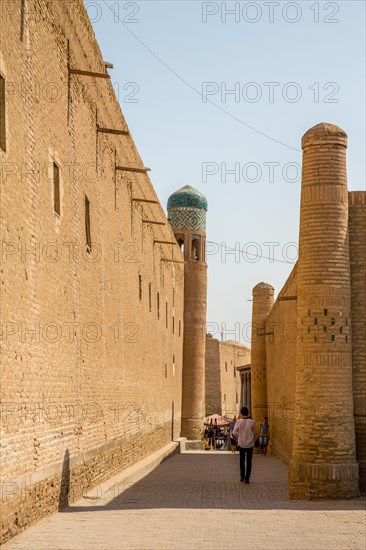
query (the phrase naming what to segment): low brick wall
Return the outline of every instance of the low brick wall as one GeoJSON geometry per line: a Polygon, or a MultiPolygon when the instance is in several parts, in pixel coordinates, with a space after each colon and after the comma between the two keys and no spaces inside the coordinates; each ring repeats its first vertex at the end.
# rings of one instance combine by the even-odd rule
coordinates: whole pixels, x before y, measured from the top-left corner
{"type": "Polygon", "coordinates": [[[0,509],[1,525],[0,544],[4,543],[11,538],[17,535],[37,521],[60,510],[69,504],[81,498],[92,489],[96,487],[96,496],[98,484],[102,482],[155,452],[171,441],[171,428],[170,424],[150,432],[145,432],[126,442],[126,438],[117,439],[87,453],[70,458],[66,449],[63,463],[55,464],[45,472],[47,477],[41,479],[43,472],[15,481],[4,481],[2,488],[3,498],[0,509]]]}

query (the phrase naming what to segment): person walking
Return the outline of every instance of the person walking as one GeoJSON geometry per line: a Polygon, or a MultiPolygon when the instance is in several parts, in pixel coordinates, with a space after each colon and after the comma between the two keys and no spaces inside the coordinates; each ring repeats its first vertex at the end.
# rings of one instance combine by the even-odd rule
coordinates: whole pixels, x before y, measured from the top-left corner
{"type": "Polygon", "coordinates": [[[260,424],[259,445],[260,449],[260,454],[265,455],[267,454],[267,449],[269,437],[269,430],[268,417],[264,417],[263,421],[264,422],[260,424]]]}
{"type": "Polygon", "coordinates": [[[249,416],[249,411],[247,407],[242,407],[240,412],[242,417],[237,420],[232,434],[236,437],[237,435],[240,455],[240,481],[249,484],[252,468],[253,447],[254,449],[256,431],[255,427],[255,423],[249,416]]]}

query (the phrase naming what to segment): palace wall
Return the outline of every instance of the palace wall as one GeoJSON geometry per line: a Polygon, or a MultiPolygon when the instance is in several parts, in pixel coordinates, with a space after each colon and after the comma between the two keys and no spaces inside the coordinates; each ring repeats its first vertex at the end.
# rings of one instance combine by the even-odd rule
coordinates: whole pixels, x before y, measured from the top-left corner
{"type": "MultiPolygon", "coordinates": [[[[287,463],[292,459],[293,432],[296,427],[296,415],[306,415],[306,409],[302,411],[295,407],[296,373],[296,340],[301,337],[304,329],[296,316],[297,276],[297,266],[296,264],[283,288],[279,294],[267,318],[266,325],[266,355],[268,414],[271,427],[271,438],[269,446],[272,455],[287,463]]],[[[360,492],[365,494],[366,486],[366,341],[365,337],[366,315],[366,193],[358,191],[348,192],[349,208],[350,268],[351,274],[351,293],[353,396],[344,395],[344,406],[348,407],[349,401],[353,397],[356,443],[356,454],[359,467],[360,492]]],[[[319,405],[318,411],[314,411],[315,417],[326,414],[325,408],[319,405]]]]}
{"type": "Polygon", "coordinates": [[[295,414],[295,388],[296,380],[295,376],[296,356],[296,299],[285,299],[295,297],[297,290],[296,285],[297,265],[295,265],[286,283],[279,294],[267,318],[266,327],[266,354],[268,413],[270,428],[270,438],[269,447],[271,454],[288,463],[291,457],[292,442],[295,414]]]}
{"type": "Polygon", "coordinates": [[[97,127],[128,130],[109,79],[69,74],[68,67],[105,74],[103,59],[82,1],[65,2],[27,1],[22,11],[20,2],[2,2],[1,24],[6,30],[0,42],[0,75],[5,85],[6,127],[0,137],[2,265],[1,301],[2,499],[1,520],[4,541],[36,521],[75,500],[103,480],[159,449],[180,434],[183,324],[183,257],[178,246],[155,243],[176,240],[160,203],[136,202],[132,198],[159,201],[147,174],[114,170],[115,165],[144,168],[131,136],[97,132],[97,127]],[[60,188],[60,214],[55,212],[57,180],[60,188]],[[91,247],[86,245],[90,229],[91,247]]]}
{"type": "Polygon", "coordinates": [[[356,440],[356,457],[359,464],[360,488],[362,493],[366,493],[366,192],[353,191],[348,193],[349,203],[349,226],[350,248],[351,276],[352,329],[352,355],[354,408],[356,440]]]}
{"type": "Polygon", "coordinates": [[[205,406],[206,416],[217,413],[217,414],[221,414],[221,382],[220,359],[220,342],[210,335],[207,335],[206,340],[205,371],[205,406]]]}
{"type": "Polygon", "coordinates": [[[205,376],[206,384],[206,415],[217,413],[232,418],[234,415],[239,416],[241,384],[240,375],[236,368],[250,363],[250,349],[241,343],[229,340],[230,341],[221,342],[207,334],[206,343],[206,372],[205,376]]]}

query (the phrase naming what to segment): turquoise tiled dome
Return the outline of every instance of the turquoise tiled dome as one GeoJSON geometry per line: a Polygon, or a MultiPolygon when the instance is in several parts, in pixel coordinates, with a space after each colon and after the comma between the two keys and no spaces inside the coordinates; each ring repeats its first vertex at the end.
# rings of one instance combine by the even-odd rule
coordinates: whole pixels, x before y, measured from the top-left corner
{"type": "Polygon", "coordinates": [[[176,207],[190,208],[199,208],[207,211],[208,207],[207,199],[201,192],[194,188],[188,185],[186,185],[171,195],[168,200],[168,209],[176,207]]]}
{"type": "Polygon", "coordinates": [[[206,214],[208,207],[207,199],[205,197],[201,192],[188,185],[183,187],[171,195],[168,200],[168,217],[174,230],[205,231],[206,223],[206,214]]]}

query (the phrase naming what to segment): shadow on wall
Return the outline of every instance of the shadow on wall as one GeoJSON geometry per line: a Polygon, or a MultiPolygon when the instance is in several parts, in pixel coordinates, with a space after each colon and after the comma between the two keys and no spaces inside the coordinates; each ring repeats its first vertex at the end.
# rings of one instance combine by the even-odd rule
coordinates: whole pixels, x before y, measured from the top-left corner
{"type": "Polygon", "coordinates": [[[69,504],[70,480],[70,454],[68,449],[66,449],[64,456],[60,484],[60,489],[58,510],[60,511],[69,504]]]}

